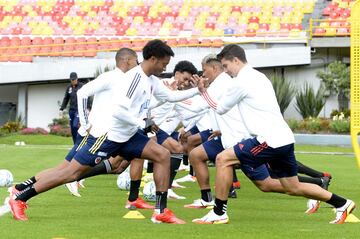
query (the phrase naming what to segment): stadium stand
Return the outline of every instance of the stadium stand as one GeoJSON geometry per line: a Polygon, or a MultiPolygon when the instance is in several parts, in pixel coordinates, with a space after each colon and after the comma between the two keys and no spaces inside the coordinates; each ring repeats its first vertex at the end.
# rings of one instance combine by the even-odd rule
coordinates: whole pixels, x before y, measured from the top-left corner
{"type": "Polygon", "coordinates": [[[304,31],[303,22],[304,16],[313,12],[315,0],[239,0],[233,1],[201,0],[197,1],[185,0],[178,1],[172,0],[117,1],[109,0],[95,0],[91,1],[79,0],[0,0],[0,57],[0,61],[30,61],[35,56],[95,57],[98,51],[112,51],[117,49],[121,46],[130,46],[139,51],[146,41],[134,39],[138,37],[173,37],[178,39],[170,40],[173,46],[184,44],[184,42],[193,46],[207,46],[218,47],[222,46],[222,38],[234,36],[239,37],[299,37],[301,32],[304,31]],[[206,38],[201,40],[197,39],[182,39],[191,37],[206,38]],[[12,44],[13,38],[19,39],[12,44]],[[26,44],[20,44],[23,40],[26,44]]]}
{"type": "Polygon", "coordinates": [[[313,36],[323,36],[327,37],[344,36],[350,36],[350,20],[351,7],[355,2],[355,0],[333,0],[329,2],[322,12],[322,19],[314,20],[314,25],[312,29],[313,36]]]}

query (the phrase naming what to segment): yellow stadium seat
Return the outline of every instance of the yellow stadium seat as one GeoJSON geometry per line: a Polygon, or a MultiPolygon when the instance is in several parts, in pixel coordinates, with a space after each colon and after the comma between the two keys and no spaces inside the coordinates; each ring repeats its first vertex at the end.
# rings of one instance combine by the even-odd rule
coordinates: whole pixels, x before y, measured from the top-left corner
{"type": "Polygon", "coordinates": [[[336,36],[336,28],[327,28],[326,31],[325,36],[336,36]]]}
{"type": "Polygon", "coordinates": [[[99,23],[99,22],[92,21],[89,26],[91,26],[89,27],[95,30],[97,30],[98,29],[100,24],[99,23]]]}
{"type": "Polygon", "coordinates": [[[13,22],[20,23],[22,21],[23,17],[21,16],[14,16],[12,20],[13,22]]]}
{"type": "Polygon", "coordinates": [[[167,28],[160,28],[159,32],[157,33],[161,36],[168,36],[170,34],[170,30],[167,28]]]}
{"type": "Polygon", "coordinates": [[[94,11],[90,11],[87,13],[87,17],[88,16],[93,18],[97,16],[97,13],[94,11]]]}
{"type": "Polygon", "coordinates": [[[291,29],[290,33],[289,34],[290,37],[299,37],[300,35],[300,30],[298,29],[291,29]]]}
{"type": "Polygon", "coordinates": [[[27,12],[28,13],[32,11],[32,9],[31,5],[25,5],[22,7],[22,11],[25,12],[27,12]]]}
{"type": "Polygon", "coordinates": [[[12,12],[13,10],[13,6],[11,5],[5,5],[3,9],[5,12],[12,12]]]}
{"type": "Polygon", "coordinates": [[[258,23],[249,23],[248,25],[248,29],[255,29],[255,30],[259,29],[259,27],[258,23]]]}
{"type": "Polygon", "coordinates": [[[52,6],[48,5],[43,5],[45,6],[41,6],[43,7],[41,8],[43,12],[46,12],[47,13],[51,11],[52,10],[52,6]]]}
{"type": "Polygon", "coordinates": [[[2,21],[1,23],[0,21],[0,29],[2,29],[7,28],[9,23],[7,22],[2,21]]]}
{"type": "Polygon", "coordinates": [[[131,36],[136,36],[137,34],[137,30],[134,28],[128,28],[126,31],[126,35],[131,36]]]}

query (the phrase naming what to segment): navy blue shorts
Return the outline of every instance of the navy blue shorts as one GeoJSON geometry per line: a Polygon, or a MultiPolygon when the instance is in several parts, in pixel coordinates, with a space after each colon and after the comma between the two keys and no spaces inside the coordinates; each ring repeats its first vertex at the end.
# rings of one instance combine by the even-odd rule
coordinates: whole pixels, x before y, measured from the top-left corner
{"type": "Polygon", "coordinates": [[[176,131],[175,131],[171,133],[170,138],[171,136],[174,140],[179,141],[180,133],[176,131]]]}
{"type": "Polygon", "coordinates": [[[213,133],[212,129],[209,129],[199,132],[202,142],[203,143],[207,141],[208,141],[208,139],[211,135],[213,133]]]}
{"type": "Polygon", "coordinates": [[[200,132],[196,125],[192,127],[188,132],[189,132],[193,135],[194,135],[200,132]]]}
{"type": "Polygon", "coordinates": [[[250,180],[255,181],[261,181],[265,179],[270,176],[269,173],[267,166],[264,164],[261,165],[255,168],[253,168],[250,166],[245,164],[241,164],[240,167],[240,168],[243,172],[250,180]]]}
{"type": "Polygon", "coordinates": [[[135,158],[140,158],[144,148],[150,139],[141,131],[138,131],[135,135],[131,137],[128,141],[121,143],[114,142],[107,139],[107,135],[102,136],[98,138],[95,138],[90,135],[85,146],[80,149],[74,157],[79,163],[83,165],[94,166],[99,163],[103,160],[108,158],[112,156],[114,157],[120,155],[129,161],[135,158]]]}
{"type": "Polygon", "coordinates": [[[295,156],[294,151],[294,144],[287,145],[277,148],[272,148],[268,146],[265,142],[261,144],[258,142],[256,138],[251,138],[242,141],[233,147],[236,155],[242,165],[247,166],[254,169],[258,167],[263,164],[268,164],[274,174],[279,178],[297,176],[297,165],[295,156]]]}
{"type": "Polygon", "coordinates": [[[75,143],[71,149],[66,156],[65,159],[66,160],[70,162],[73,158],[75,154],[79,151],[81,147],[83,147],[86,143],[88,135],[84,137],[79,134],[78,133],[76,139],[75,143]]]}
{"type": "Polygon", "coordinates": [[[209,160],[214,163],[215,163],[216,157],[219,153],[223,151],[224,149],[221,142],[221,138],[220,137],[216,137],[203,143],[202,145],[204,148],[209,160]]]}
{"type": "Polygon", "coordinates": [[[160,129],[159,129],[157,133],[156,131],[156,135],[157,143],[160,145],[162,145],[165,140],[170,137],[170,135],[164,131],[160,129]]]}

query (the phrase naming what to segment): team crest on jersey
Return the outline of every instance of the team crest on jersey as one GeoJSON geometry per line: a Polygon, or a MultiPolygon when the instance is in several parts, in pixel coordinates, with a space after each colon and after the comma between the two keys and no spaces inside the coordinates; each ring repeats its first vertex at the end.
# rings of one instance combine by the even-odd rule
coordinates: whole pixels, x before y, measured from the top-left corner
{"type": "Polygon", "coordinates": [[[102,160],[102,158],[101,157],[97,157],[95,160],[95,164],[99,164],[102,160]]]}
{"type": "Polygon", "coordinates": [[[241,151],[243,149],[244,145],[240,143],[238,145],[241,151]]]}

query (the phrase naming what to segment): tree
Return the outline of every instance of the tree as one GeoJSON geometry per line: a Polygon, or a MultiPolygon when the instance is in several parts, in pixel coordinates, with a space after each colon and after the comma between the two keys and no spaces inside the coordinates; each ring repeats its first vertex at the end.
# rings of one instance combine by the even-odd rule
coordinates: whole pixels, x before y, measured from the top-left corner
{"type": "Polygon", "coordinates": [[[341,111],[349,108],[350,86],[350,68],[340,61],[336,61],[329,64],[326,71],[319,71],[316,76],[321,79],[326,91],[328,92],[328,95],[337,95],[338,99],[339,110],[341,111]]]}

